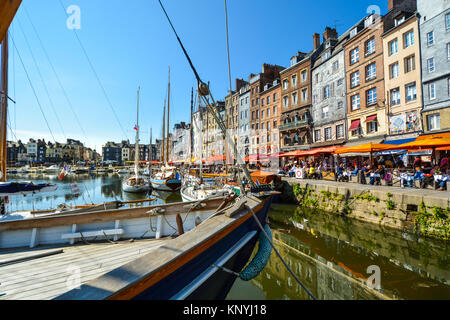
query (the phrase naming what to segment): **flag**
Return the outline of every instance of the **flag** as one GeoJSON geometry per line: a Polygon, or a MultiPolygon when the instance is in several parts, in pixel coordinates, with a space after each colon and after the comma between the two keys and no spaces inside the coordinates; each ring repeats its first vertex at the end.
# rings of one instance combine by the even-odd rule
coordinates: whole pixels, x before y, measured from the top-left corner
{"type": "Polygon", "coordinates": [[[59,176],[59,180],[62,181],[64,178],[69,172],[69,170],[67,166],[64,166],[64,167],[61,172],[59,176]]]}
{"type": "Polygon", "coordinates": [[[138,127],[139,126],[135,125],[134,130],[138,131],[138,127]]]}

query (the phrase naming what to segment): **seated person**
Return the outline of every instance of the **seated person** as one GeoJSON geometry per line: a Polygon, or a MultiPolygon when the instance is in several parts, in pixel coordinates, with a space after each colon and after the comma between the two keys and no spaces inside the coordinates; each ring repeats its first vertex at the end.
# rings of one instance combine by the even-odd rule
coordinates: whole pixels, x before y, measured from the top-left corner
{"type": "Polygon", "coordinates": [[[435,167],[431,172],[433,176],[435,184],[435,189],[438,190],[443,191],[447,190],[447,186],[448,176],[444,173],[441,170],[439,166],[435,166],[435,167]]]}
{"type": "Polygon", "coordinates": [[[308,174],[309,179],[316,179],[316,175],[317,177],[314,165],[310,165],[309,167],[308,174]]]}
{"type": "Polygon", "coordinates": [[[370,176],[370,180],[369,184],[374,185],[376,182],[376,185],[381,185],[381,178],[384,174],[384,169],[382,165],[378,165],[378,168],[371,173],[370,176]]]}
{"type": "Polygon", "coordinates": [[[344,170],[344,165],[342,162],[339,167],[338,167],[336,171],[337,181],[347,181],[348,183],[348,176],[344,176],[345,168],[344,170]]]}

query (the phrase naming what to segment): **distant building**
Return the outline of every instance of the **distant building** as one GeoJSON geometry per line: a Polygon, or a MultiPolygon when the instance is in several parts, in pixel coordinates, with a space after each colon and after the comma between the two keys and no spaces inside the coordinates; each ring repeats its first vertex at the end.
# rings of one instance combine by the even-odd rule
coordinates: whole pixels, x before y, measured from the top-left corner
{"type": "Polygon", "coordinates": [[[24,144],[19,140],[18,142],[14,142],[8,141],[7,144],[7,165],[14,165],[18,164],[19,160],[19,154],[26,154],[27,150],[24,144]]]}
{"type": "Polygon", "coordinates": [[[108,142],[102,147],[103,153],[103,160],[104,162],[109,161],[114,161],[120,163],[122,163],[122,149],[120,145],[116,143],[112,142],[108,142]]]}
{"type": "Polygon", "coordinates": [[[250,156],[250,86],[247,82],[247,84],[239,89],[239,125],[237,149],[241,159],[239,160],[245,161],[245,157],[250,156]]]}

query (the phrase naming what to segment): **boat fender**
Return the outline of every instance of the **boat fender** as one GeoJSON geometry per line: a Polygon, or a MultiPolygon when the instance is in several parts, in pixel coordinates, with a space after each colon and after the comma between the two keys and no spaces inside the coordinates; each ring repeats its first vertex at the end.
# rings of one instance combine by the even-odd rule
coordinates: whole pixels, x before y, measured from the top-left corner
{"type": "MultiPolygon", "coordinates": [[[[266,266],[270,258],[272,251],[272,247],[269,241],[265,236],[263,232],[260,232],[258,241],[259,245],[258,251],[252,260],[239,275],[240,278],[245,281],[249,281],[257,277],[266,266]]],[[[272,239],[272,233],[269,226],[268,227],[267,223],[264,229],[268,236],[272,239]]]]}

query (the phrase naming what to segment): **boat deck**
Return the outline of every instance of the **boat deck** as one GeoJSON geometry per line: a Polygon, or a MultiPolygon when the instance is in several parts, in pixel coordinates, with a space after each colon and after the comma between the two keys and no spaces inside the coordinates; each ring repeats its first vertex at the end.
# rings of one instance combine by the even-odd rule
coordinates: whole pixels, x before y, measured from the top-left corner
{"type": "Polygon", "coordinates": [[[70,246],[41,247],[34,249],[26,249],[4,250],[0,251],[0,300],[45,300],[54,298],[62,294],[109,272],[138,258],[163,245],[168,240],[150,240],[121,241],[115,244],[109,242],[85,244],[70,246]]]}

